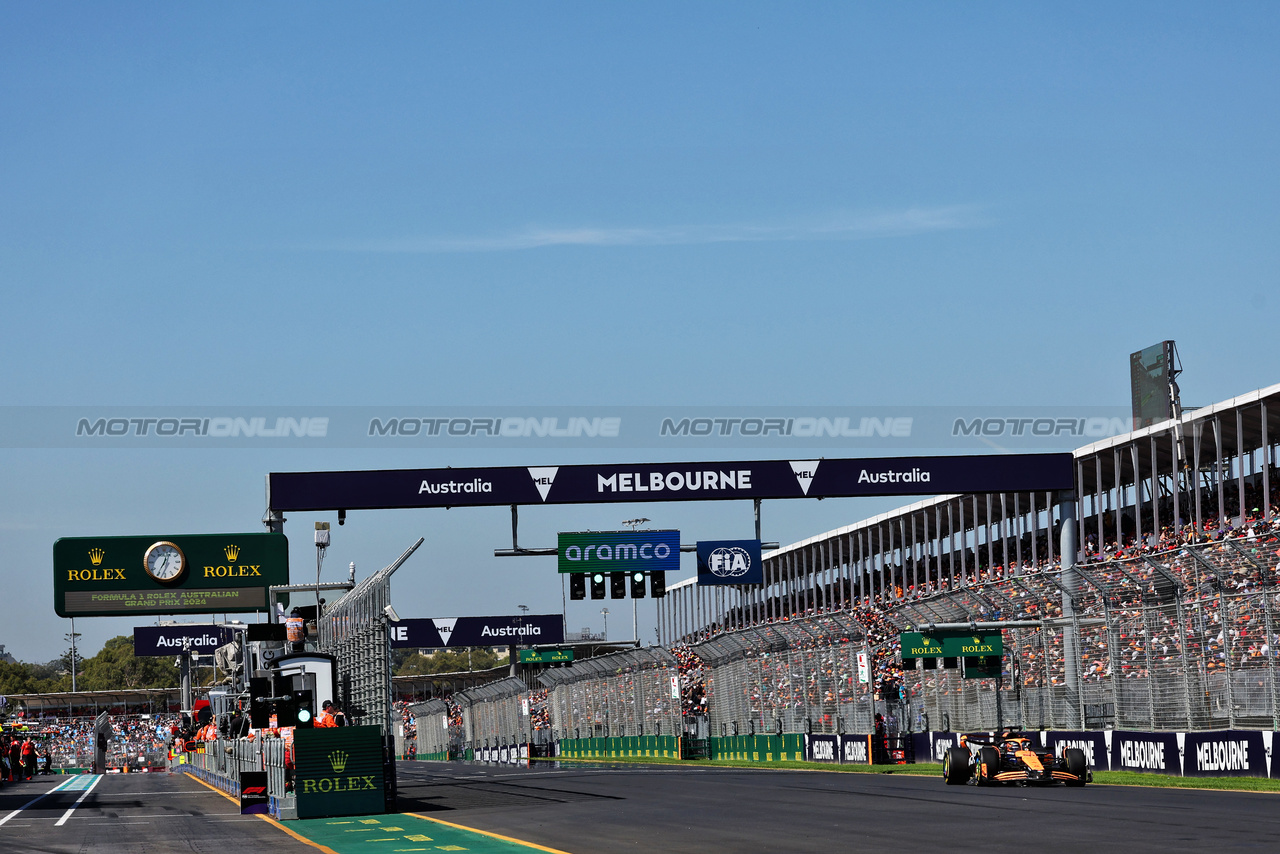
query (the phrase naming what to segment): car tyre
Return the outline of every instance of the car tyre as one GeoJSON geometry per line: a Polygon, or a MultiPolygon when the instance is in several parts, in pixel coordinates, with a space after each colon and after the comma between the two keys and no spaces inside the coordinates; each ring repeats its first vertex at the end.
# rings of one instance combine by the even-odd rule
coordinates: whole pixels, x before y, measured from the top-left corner
{"type": "Polygon", "coordinates": [[[950,747],[944,756],[943,769],[944,781],[949,785],[960,785],[966,783],[971,775],[969,751],[963,747],[950,747]]]}
{"type": "Polygon", "coordinates": [[[1077,776],[1078,780],[1066,781],[1066,786],[1081,787],[1086,784],[1088,768],[1087,762],[1084,752],[1077,748],[1068,748],[1065,752],[1065,759],[1068,772],[1077,776]]]}

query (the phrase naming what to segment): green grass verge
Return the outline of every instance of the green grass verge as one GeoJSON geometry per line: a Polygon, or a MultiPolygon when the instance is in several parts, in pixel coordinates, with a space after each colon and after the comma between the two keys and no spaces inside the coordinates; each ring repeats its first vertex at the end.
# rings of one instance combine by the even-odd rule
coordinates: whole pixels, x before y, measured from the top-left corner
{"type": "Polygon", "coordinates": [[[1280,792],[1280,779],[1248,777],[1179,777],[1131,772],[1108,772],[1096,771],[1094,775],[1094,783],[1102,785],[1120,785],[1171,788],[1207,789],[1231,791],[1280,792]]]}
{"type": "MultiPolygon", "coordinates": [[[[735,768],[770,770],[807,770],[828,772],[917,776],[937,776],[941,784],[941,764],[925,763],[909,765],[866,765],[821,763],[797,761],[759,762],[747,760],[705,760],[683,761],[661,758],[627,757],[608,759],[534,759],[535,762],[557,761],[563,764],[602,765],[639,764],[690,767],[735,768]]],[[[1280,792],[1280,779],[1245,777],[1180,777],[1132,772],[1115,772],[1095,771],[1093,784],[1167,788],[1205,789],[1227,791],[1280,792]]]]}

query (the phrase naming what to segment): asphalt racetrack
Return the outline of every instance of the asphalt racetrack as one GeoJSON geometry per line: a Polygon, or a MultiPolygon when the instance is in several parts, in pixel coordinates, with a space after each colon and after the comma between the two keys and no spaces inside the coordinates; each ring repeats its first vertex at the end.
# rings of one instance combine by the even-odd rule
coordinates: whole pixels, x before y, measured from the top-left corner
{"type": "Polygon", "coordinates": [[[0,852],[183,852],[237,854],[268,850],[282,854],[316,854],[316,849],[295,840],[272,825],[254,816],[240,816],[238,805],[185,774],[120,774],[116,775],[42,776],[23,783],[6,783],[0,791],[0,852]]]}
{"type": "Polygon", "coordinates": [[[349,820],[286,822],[283,826],[313,842],[301,841],[274,823],[239,814],[237,804],[186,775],[153,774],[39,778],[0,789],[0,852],[109,852],[115,854],[306,852],[500,851],[516,853],[540,848],[572,853],[639,852],[1057,852],[1280,851],[1280,796],[1273,794],[1099,786],[1047,789],[948,787],[938,777],[654,766],[580,765],[531,769],[404,761],[399,766],[401,814],[349,820]]]}

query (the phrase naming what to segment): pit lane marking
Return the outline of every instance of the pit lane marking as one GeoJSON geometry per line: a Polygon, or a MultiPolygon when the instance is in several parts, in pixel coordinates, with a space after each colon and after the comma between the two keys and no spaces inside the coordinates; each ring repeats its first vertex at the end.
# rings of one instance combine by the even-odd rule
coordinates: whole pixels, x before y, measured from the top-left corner
{"type": "Polygon", "coordinates": [[[4,825],[11,819],[26,809],[49,795],[60,791],[74,783],[79,778],[75,777],[71,777],[61,782],[51,790],[42,794],[0,819],[0,826],[4,825]]]}
{"type": "Polygon", "coordinates": [[[90,794],[96,785],[100,782],[104,775],[97,775],[88,786],[84,789],[83,793],[55,824],[55,827],[64,825],[76,809],[90,794]]]}

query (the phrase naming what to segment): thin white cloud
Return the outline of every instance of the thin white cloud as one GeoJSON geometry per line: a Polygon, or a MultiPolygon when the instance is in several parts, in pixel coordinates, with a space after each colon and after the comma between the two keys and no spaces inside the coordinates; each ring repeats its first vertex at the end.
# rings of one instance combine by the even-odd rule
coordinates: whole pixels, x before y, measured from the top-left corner
{"type": "Polygon", "coordinates": [[[793,241],[844,241],[903,236],[980,227],[986,224],[979,208],[972,206],[948,206],[841,216],[782,224],[737,224],[660,227],[591,227],[559,228],[531,227],[504,234],[481,236],[436,236],[381,239],[341,243],[327,247],[341,251],[395,253],[447,253],[515,251],[558,246],[654,246],[793,241]]]}

